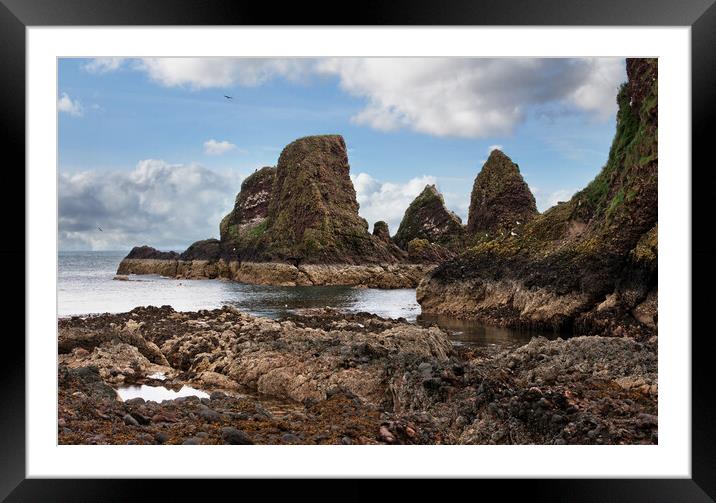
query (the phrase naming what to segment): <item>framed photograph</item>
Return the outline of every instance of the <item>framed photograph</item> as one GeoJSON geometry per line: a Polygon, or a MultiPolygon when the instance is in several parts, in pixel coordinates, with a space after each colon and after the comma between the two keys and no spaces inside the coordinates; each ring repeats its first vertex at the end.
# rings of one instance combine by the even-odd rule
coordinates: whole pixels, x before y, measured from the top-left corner
{"type": "MultiPolygon", "coordinates": [[[[349,19],[329,15],[327,5],[275,8],[215,2],[0,1],[4,145],[26,168],[8,170],[8,187],[25,187],[25,219],[3,250],[19,280],[22,261],[26,296],[9,294],[9,319],[24,305],[24,339],[5,333],[11,361],[2,369],[8,406],[2,406],[3,465],[0,494],[9,501],[97,499],[135,486],[140,478],[470,478],[509,486],[541,501],[712,501],[716,497],[713,395],[708,367],[710,331],[702,323],[710,294],[697,288],[712,278],[708,184],[706,144],[714,134],[716,10],[711,0],[673,4],[638,0],[577,4],[566,1],[367,5],[349,19]]],[[[19,222],[18,197],[3,199],[9,223],[19,222]]]]}

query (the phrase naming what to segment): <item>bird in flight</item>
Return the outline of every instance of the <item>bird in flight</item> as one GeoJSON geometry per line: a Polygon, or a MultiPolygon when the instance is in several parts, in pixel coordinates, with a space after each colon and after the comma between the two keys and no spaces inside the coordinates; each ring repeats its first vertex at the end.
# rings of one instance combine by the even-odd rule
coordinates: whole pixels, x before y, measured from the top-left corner
{"type": "Polygon", "coordinates": [[[102,227],[97,226],[98,229],[102,232],[104,231],[100,228],[102,227]]]}
{"type": "Polygon", "coordinates": [[[233,97],[232,96],[224,95],[224,97],[228,100],[233,100],[233,97]]]}

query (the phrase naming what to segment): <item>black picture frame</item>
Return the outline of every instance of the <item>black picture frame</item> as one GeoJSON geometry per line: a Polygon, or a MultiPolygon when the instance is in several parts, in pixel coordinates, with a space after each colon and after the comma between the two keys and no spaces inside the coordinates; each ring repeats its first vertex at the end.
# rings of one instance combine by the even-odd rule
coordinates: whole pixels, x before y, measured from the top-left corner
{"type": "MultiPolygon", "coordinates": [[[[523,495],[533,501],[557,501],[702,502],[716,500],[716,403],[713,388],[711,331],[705,321],[712,295],[707,288],[713,284],[716,248],[711,237],[712,215],[709,178],[714,164],[709,147],[716,137],[715,117],[716,93],[716,0],[604,0],[596,1],[554,0],[460,0],[449,2],[420,0],[384,2],[363,1],[353,9],[342,9],[339,4],[323,2],[281,4],[280,8],[266,2],[235,2],[223,0],[0,0],[0,115],[2,152],[16,162],[7,164],[3,174],[6,192],[0,200],[5,221],[5,234],[0,254],[7,264],[12,284],[24,284],[24,269],[33,265],[25,260],[25,224],[18,216],[23,200],[25,147],[25,90],[26,26],[139,25],[457,25],[691,26],[692,109],[692,167],[690,171],[692,183],[692,270],[699,272],[692,277],[692,479],[627,479],[480,481],[481,490],[495,489],[509,496],[523,495]]],[[[148,494],[137,489],[141,481],[117,480],[57,480],[25,479],[25,345],[19,330],[4,332],[4,361],[0,368],[0,378],[4,391],[0,413],[0,497],[12,501],[123,501],[130,490],[136,499],[148,494]]],[[[14,293],[5,297],[8,317],[15,316],[24,331],[24,320],[17,314],[24,310],[25,296],[14,293]]],[[[161,486],[164,499],[186,492],[187,484],[168,480],[161,486]]],[[[347,492],[354,499],[372,499],[370,492],[362,487],[347,492]]],[[[411,489],[424,492],[426,483],[413,482],[411,489]]],[[[684,176],[689,176],[689,167],[671,166],[662,168],[683,170],[684,176]]],[[[294,480],[293,491],[301,491],[302,484],[294,480]]],[[[691,334],[669,334],[688,338],[691,334]]]]}

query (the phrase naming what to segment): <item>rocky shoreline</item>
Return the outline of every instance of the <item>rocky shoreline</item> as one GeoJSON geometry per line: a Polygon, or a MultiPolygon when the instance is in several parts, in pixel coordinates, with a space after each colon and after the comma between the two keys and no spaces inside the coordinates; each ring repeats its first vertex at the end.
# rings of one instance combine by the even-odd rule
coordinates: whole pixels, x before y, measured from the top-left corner
{"type": "Polygon", "coordinates": [[[153,274],[180,279],[225,279],[248,284],[286,286],[332,286],[345,285],[381,289],[416,288],[423,277],[433,269],[434,265],[428,264],[379,264],[363,265],[341,264],[316,264],[294,265],[286,263],[268,262],[245,262],[218,260],[184,260],[177,258],[164,259],[142,258],[125,258],[120,262],[117,272],[118,276],[153,274]]]}
{"type": "Polygon", "coordinates": [[[177,312],[168,306],[137,308],[127,313],[59,319],[59,409],[58,432],[60,444],[601,444],[656,444],[658,390],[656,341],[638,342],[630,338],[580,337],[550,341],[538,337],[520,348],[503,351],[488,347],[454,346],[444,330],[366,314],[346,314],[329,309],[313,310],[278,321],[256,317],[228,307],[211,311],[177,312]],[[183,397],[159,403],[138,398],[121,401],[114,390],[127,385],[161,386],[176,390],[187,385],[206,392],[209,398],[183,397]]]}
{"type": "Polygon", "coordinates": [[[424,313],[458,316],[505,326],[542,328],[588,335],[627,336],[645,340],[657,337],[658,271],[658,64],[656,59],[627,58],[626,65],[628,80],[619,90],[616,130],[607,161],[601,171],[585,188],[541,214],[536,213],[533,199],[515,164],[499,151],[492,152],[476,180],[471,201],[468,230],[475,238],[473,245],[456,257],[443,261],[421,283],[417,290],[417,298],[424,313]]]}

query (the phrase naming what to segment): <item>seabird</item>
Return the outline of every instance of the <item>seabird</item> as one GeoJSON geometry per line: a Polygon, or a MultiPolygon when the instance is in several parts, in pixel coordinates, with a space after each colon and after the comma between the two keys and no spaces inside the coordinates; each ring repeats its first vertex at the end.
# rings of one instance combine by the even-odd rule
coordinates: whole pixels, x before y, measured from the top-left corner
{"type": "Polygon", "coordinates": [[[102,227],[97,226],[98,229],[102,232],[104,231],[100,228],[102,227]]]}
{"type": "Polygon", "coordinates": [[[225,98],[229,100],[233,100],[233,97],[232,96],[224,95],[225,98]]]}

